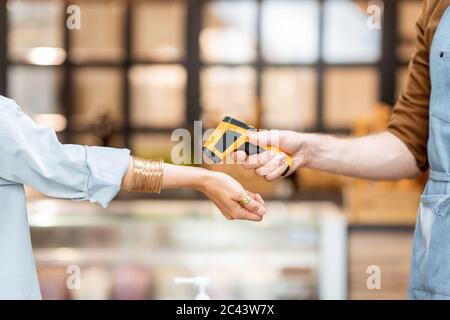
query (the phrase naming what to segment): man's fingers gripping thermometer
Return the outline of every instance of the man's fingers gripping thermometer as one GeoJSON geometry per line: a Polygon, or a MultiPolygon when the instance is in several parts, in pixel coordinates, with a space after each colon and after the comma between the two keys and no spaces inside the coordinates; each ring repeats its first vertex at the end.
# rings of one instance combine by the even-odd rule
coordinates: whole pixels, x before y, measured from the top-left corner
{"type": "Polygon", "coordinates": [[[203,146],[203,154],[214,163],[221,163],[232,153],[236,151],[243,151],[248,155],[259,154],[269,150],[275,153],[284,153],[286,156],[288,166],[283,175],[284,176],[288,173],[292,164],[292,157],[279,149],[272,146],[262,147],[254,145],[248,141],[248,131],[256,131],[255,128],[230,117],[225,117],[218,126],[203,146]]]}

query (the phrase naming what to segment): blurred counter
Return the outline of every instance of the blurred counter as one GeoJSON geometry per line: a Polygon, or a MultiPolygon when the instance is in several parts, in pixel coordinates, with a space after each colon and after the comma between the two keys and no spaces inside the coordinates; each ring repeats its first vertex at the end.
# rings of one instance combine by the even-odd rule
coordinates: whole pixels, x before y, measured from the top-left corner
{"type": "Polygon", "coordinates": [[[267,215],[262,223],[227,221],[210,202],[204,201],[149,200],[135,201],[116,201],[106,210],[89,203],[79,203],[57,200],[37,200],[28,203],[33,246],[38,268],[43,297],[50,299],[193,299],[197,289],[188,285],[175,284],[173,278],[178,277],[206,276],[212,281],[207,293],[214,299],[345,299],[347,294],[347,230],[345,216],[338,207],[331,203],[313,202],[269,202],[267,215]]]}

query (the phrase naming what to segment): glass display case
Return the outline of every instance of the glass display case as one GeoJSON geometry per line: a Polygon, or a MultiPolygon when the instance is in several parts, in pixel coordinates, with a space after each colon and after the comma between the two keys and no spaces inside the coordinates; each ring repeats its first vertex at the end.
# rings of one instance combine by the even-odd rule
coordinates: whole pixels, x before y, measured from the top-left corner
{"type": "Polygon", "coordinates": [[[40,200],[29,203],[29,216],[35,257],[37,262],[43,298],[52,299],[194,299],[197,288],[174,283],[174,278],[201,276],[209,278],[210,282],[207,292],[214,299],[346,299],[346,221],[343,214],[335,205],[328,203],[288,203],[274,202],[268,203],[268,213],[262,223],[226,221],[212,204],[206,201],[157,201],[151,200],[115,202],[106,211],[91,203],[77,203],[55,200],[40,200]],[[79,272],[80,280],[76,288],[69,286],[75,271],[79,272]]]}

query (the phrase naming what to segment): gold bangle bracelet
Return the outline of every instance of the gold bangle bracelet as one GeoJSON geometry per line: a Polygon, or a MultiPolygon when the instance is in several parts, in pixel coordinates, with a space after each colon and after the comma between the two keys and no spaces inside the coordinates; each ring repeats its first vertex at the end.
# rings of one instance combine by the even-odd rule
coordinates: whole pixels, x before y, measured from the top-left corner
{"type": "Polygon", "coordinates": [[[148,160],[137,157],[132,156],[133,166],[132,180],[129,188],[128,189],[129,192],[157,193],[160,193],[161,191],[163,179],[163,160],[148,160]]]}

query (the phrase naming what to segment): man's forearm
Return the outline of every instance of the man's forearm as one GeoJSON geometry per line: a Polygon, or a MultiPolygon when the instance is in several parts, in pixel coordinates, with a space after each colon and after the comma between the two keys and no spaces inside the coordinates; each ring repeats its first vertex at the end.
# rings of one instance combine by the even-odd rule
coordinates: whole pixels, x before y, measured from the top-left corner
{"type": "Polygon", "coordinates": [[[388,131],[380,134],[356,138],[341,138],[327,135],[309,134],[300,134],[300,138],[305,142],[304,148],[306,160],[306,166],[310,168],[353,177],[374,180],[395,180],[405,178],[411,178],[417,176],[420,172],[417,166],[415,159],[412,154],[402,141],[388,131]]]}

